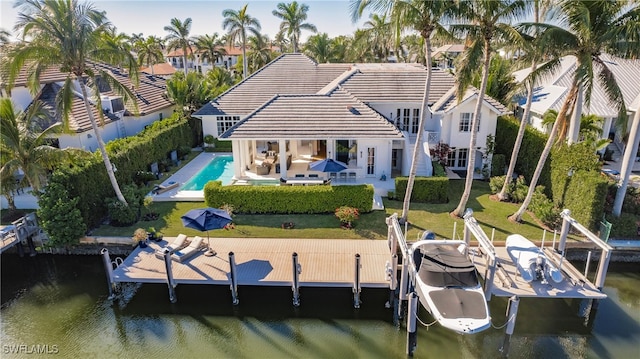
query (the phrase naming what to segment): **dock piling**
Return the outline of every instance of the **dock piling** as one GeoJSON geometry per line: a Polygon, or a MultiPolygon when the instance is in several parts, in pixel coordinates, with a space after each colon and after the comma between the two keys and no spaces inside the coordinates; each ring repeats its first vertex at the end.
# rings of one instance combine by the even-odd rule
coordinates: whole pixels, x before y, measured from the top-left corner
{"type": "Polygon", "coordinates": [[[177,302],[177,297],[175,291],[176,284],[175,284],[172,271],[172,265],[171,252],[168,248],[164,248],[163,253],[164,260],[167,277],[167,281],[169,293],[169,298],[172,304],[177,302]]]}
{"type": "Polygon", "coordinates": [[[232,294],[232,304],[234,305],[238,305],[239,303],[237,285],[237,272],[235,260],[235,256],[234,252],[230,251],[228,255],[229,259],[230,271],[230,276],[231,282],[230,287],[232,294]]]}
{"type": "Polygon", "coordinates": [[[507,322],[503,344],[500,350],[503,357],[507,357],[509,353],[510,344],[510,340],[515,328],[515,326],[519,303],[519,297],[515,295],[510,297],[507,308],[507,322]]]}
{"type": "Polygon", "coordinates": [[[417,318],[418,298],[415,292],[411,292],[409,296],[408,305],[407,332],[407,341],[406,354],[412,357],[417,345],[417,318]]]}
{"type": "Polygon", "coordinates": [[[358,309],[359,307],[360,309],[361,300],[360,302],[361,284],[360,282],[361,278],[360,274],[361,266],[361,258],[360,254],[357,253],[355,256],[355,274],[353,290],[354,296],[354,308],[358,309]]]}
{"type": "Polygon", "coordinates": [[[293,282],[292,286],[293,296],[293,304],[296,308],[300,305],[299,282],[299,275],[301,272],[301,267],[298,262],[298,255],[295,251],[292,255],[293,271],[293,282]]]}
{"type": "Polygon", "coordinates": [[[115,284],[113,278],[113,269],[111,260],[109,254],[108,249],[104,248],[100,252],[103,258],[103,262],[105,266],[105,270],[109,291],[109,295],[108,299],[113,299],[115,296],[115,284]]]}

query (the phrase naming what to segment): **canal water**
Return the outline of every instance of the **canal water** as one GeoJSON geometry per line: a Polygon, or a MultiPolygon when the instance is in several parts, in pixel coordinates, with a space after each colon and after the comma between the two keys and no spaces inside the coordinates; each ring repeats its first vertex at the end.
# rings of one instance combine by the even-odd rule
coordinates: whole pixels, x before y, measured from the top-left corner
{"type": "MultiPolygon", "coordinates": [[[[363,290],[361,309],[353,309],[351,290],[301,289],[301,307],[293,309],[290,288],[240,288],[240,306],[232,306],[228,287],[179,285],[177,289],[178,303],[169,303],[166,285],[125,286],[121,301],[109,301],[104,271],[100,256],[63,256],[41,255],[27,259],[5,254],[1,258],[1,358],[38,357],[86,358],[406,358],[406,329],[393,326],[391,310],[383,308],[388,295],[386,290],[363,290]]],[[[608,295],[587,320],[577,315],[583,303],[577,300],[522,299],[510,351],[510,358],[640,358],[640,266],[612,263],[605,290],[608,295]]],[[[504,329],[491,329],[475,335],[462,336],[443,329],[436,324],[428,328],[419,324],[415,358],[497,358],[504,335],[504,329]]],[[[494,297],[490,303],[494,326],[501,326],[505,321],[506,299],[494,297]]],[[[427,325],[433,318],[422,308],[418,317],[427,325]]]]}

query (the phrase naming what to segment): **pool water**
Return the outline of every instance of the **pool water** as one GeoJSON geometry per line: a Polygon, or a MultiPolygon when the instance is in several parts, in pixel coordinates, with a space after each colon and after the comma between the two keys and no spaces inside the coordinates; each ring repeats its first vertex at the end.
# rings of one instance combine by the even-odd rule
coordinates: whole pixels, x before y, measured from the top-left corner
{"type": "Polygon", "coordinates": [[[222,182],[222,185],[227,185],[231,184],[234,175],[233,160],[233,156],[216,156],[204,167],[198,172],[182,186],[181,190],[202,190],[207,182],[214,180],[218,180],[222,182]]]}

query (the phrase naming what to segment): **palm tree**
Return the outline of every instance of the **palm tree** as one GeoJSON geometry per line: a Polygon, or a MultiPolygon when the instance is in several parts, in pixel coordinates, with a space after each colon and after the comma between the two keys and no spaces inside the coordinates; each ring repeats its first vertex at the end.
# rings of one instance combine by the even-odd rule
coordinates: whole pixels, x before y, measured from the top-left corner
{"type": "Polygon", "coordinates": [[[239,39],[242,47],[243,69],[243,78],[246,78],[248,73],[248,67],[246,54],[247,36],[247,32],[251,33],[255,36],[260,36],[261,27],[259,21],[248,14],[247,11],[248,4],[247,4],[237,11],[230,9],[224,10],[222,14],[224,18],[222,26],[224,30],[228,30],[228,40],[229,44],[233,44],[239,39]]]}
{"type": "Polygon", "coordinates": [[[248,68],[249,72],[252,73],[258,70],[271,61],[273,56],[271,50],[270,42],[267,36],[265,35],[263,36],[250,36],[248,39],[248,44],[251,51],[247,54],[248,68]]]}
{"type": "Polygon", "coordinates": [[[224,43],[222,38],[220,38],[218,33],[213,33],[213,35],[204,35],[195,37],[194,45],[201,55],[202,60],[207,60],[214,64],[219,58],[220,59],[227,54],[227,53],[224,47],[224,43]]]}
{"type": "Polygon", "coordinates": [[[424,38],[420,36],[415,34],[411,34],[404,37],[401,42],[403,46],[407,51],[406,62],[414,62],[422,64],[424,67],[426,64],[424,38]]]}
{"type": "Polygon", "coordinates": [[[386,62],[390,53],[390,49],[392,45],[392,37],[391,24],[388,20],[386,14],[381,15],[375,14],[370,14],[370,19],[362,25],[369,34],[369,45],[375,57],[382,62],[386,62]]]}
{"type": "Polygon", "coordinates": [[[151,74],[154,75],[154,70],[153,65],[164,62],[164,55],[162,50],[163,46],[163,41],[158,37],[154,36],[150,36],[146,39],[142,38],[135,43],[135,47],[140,65],[144,64],[151,69],[151,74]]]}
{"type": "Polygon", "coordinates": [[[530,188],[524,201],[516,213],[510,216],[510,220],[519,221],[530,203],[542,169],[557,135],[558,142],[563,141],[569,131],[567,120],[571,111],[575,108],[574,117],[581,111],[581,93],[584,92],[584,103],[589,104],[594,81],[599,81],[604,87],[611,105],[616,106],[620,113],[618,119],[621,123],[627,118],[625,105],[617,82],[602,54],[606,53],[625,58],[637,58],[640,54],[640,44],[638,37],[640,25],[638,18],[640,11],[640,3],[635,3],[630,7],[624,2],[612,2],[581,0],[563,0],[558,7],[561,26],[550,24],[524,24],[523,28],[538,28],[548,35],[548,39],[557,42],[556,46],[565,50],[563,54],[576,56],[576,62],[574,74],[568,94],[559,112],[530,183],[530,188]]]}
{"type": "Polygon", "coordinates": [[[396,30],[395,37],[399,38],[401,31],[407,29],[418,31],[424,40],[426,59],[426,79],[423,94],[418,131],[413,153],[412,162],[403,205],[402,222],[407,220],[412,192],[417,171],[418,154],[423,145],[424,126],[431,114],[428,108],[432,77],[431,54],[431,39],[433,35],[446,32],[441,23],[442,19],[451,15],[454,8],[454,1],[445,1],[398,0],[390,2],[382,0],[376,1],[357,0],[351,2],[352,19],[356,21],[366,7],[371,6],[373,11],[390,9],[392,27],[396,30]]]}
{"type": "Polygon", "coordinates": [[[1,46],[10,42],[10,38],[11,34],[10,32],[4,29],[0,28],[0,46],[1,46]]]}
{"type": "Polygon", "coordinates": [[[287,51],[288,42],[289,42],[284,32],[283,31],[279,31],[275,36],[275,37],[272,43],[276,46],[279,47],[281,53],[286,53],[287,51]]]}
{"type": "Polygon", "coordinates": [[[33,122],[38,119],[46,122],[47,116],[40,101],[36,101],[29,106],[26,112],[17,112],[10,98],[0,98],[0,122],[2,127],[0,149],[1,162],[0,175],[4,180],[10,179],[15,183],[11,176],[20,169],[24,174],[23,178],[33,190],[34,195],[39,196],[40,191],[46,183],[47,173],[66,160],[68,162],[73,159],[73,155],[83,154],[90,155],[82,150],[70,148],[64,150],[51,146],[47,142],[48,137],[59,130],[61,126],[59,122],[42,130],[33,122]]]}
{"type": "Polygon", "coordinates": [[[624,152],[622,165],[620,173],[620,180],[616,195],[612,212],[614,216],[619,217],[622,210],[622,206],[626,193],[633,165],[632,164],[632,157],[637,156],[637,152],[640,142],[640,109],[636,109],[636,111],[632,123],[628,138],[627,145],[624,152]]]}
{"type": "MultiPolygon", "coordinates": [[[[529,123],[529,119],[537,75],[535,74],[538,67],[538,62],[544,59],[544,57],[549,51],[548,44],[544,43],[538,33],[533,36],[528,36],[522,33],[524,41],[519,43],[526,48],[526,55],[523,60],[530,59],[531,64],[530,68],[531,74],[523,82],[527,90],[527,97],[523,115],[519,126],[519,130],[517,135],[503,186],[498,195],[498,200],[503,201],[507,199],[507,192],[513,177],[515,167],[527,124],[529,123]]],[[[535,0],[533,4],[534,16],[534,23],[539,23],[542,17],[544,18],[550,5],[550,0],[535,0]]]]}
{"type": "Polygon", "coordinates": [[[318,32],[316,26],[312,24],[304,22],[307,18],[307,13],[309,9],[309,6],[305,4],[299,5],[296,0],[289,4],[281,3],[277,4],[277,10],[273,10],[272,14],[282,20],[279,31],[287,34],[293,47],[293,52],[297,54],[301,31],[302,30],[308,30],[314,33],[318,32]]]}
{"type": "Polygon", "coordinates": [[[335,54],[334,52],[335,48],[334,48],[332,40],[327,33],[323,33],[311,36],[310,36],[304,46],[304,53],[308,56],[314,59],[319,63],[325,63],[329,62],[333,59],[335,54]]]}
{"type": "Polygon", "coordinates": [[[183,22],[176,18],[172,18],[170,26],[165,26],[163,29],[169,33],[165,38],[168,51],[181,49],[183,53],[183,60],[184,72],[186,76],[188,71],[187,62],[187,57],[192,55],[192,46],[191,48],[192,40],[189,36],[191,28],[192,22],[191,18],[188,18],[183,22]]]}
{"type": "Polygon", "coordinates": [[[481,114],[482,105],[487,88],[491,55],[494,50],[493,42],[497,40],[506,41],[513,39],[516,32],[509,22],[525,14],[527,3],[521,0],[476,0],[467,2],[461,2],[459,8],[461,20],[466,23],[453,25],[449,28],[454,36],[466,36],[467,47],[457,68],[459,85],[458,92],[459,99],[463,95],[475,69],[482,65],[482,78],[470,130],[471,131],[465,186],[460,202],[452,214],[461,217],[465,211],[472,187],[475,164],[475,158],[474,149],[476,148],[477,132],[481,114]]]}
{"type": "Polygon", "coordinates": [[[20,71],[24,69],[33,76],[29,76],[29,87],[35,94],[39,89],[39,77],[47,67],[56,66],[68,74],[58,94],[57,101],[64,128],[68,129],[68,118],[71,111],[74,91],[80,90],[86,111],[92,126],[108,176],[118,200],[126,205],[127,203],[120,189],[97,122],[93,114],[87,90],[91,90],[102,123],[103,120],[98,82],[107,82],[112,90],[123,96],[124,103],[132,103],[136,106],[135,102],[129,101],[134,97],[131,91],[120,83],[107,71],[91,65],[88,61],[116,60],[126,65],[129,75],[136,84],[138,80],[137,64],[131,53],[118,47],[106,46],[101,40],[101,34],[108,29],[109,24],[103,11],[96,10],[92,4],[86,2],[80,3],[75,0],[63,0],[44,2],[37,0],[26,0],[20,3],[20,10],[16,26],[16,30],[22,30],[23,38],[31,38],[31,42],[24,42],[10,53],[11,62],[8,69],[9,83],[12,84],[20,71]]]}

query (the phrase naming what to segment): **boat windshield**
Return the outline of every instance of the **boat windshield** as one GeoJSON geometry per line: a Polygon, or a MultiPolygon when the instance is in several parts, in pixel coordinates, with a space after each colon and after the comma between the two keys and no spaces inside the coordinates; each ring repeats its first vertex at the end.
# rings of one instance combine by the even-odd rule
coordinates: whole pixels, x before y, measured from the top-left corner
{"type": "Polygon", "coordinates": [[[448,245],[446,246],[435,246],[428,248],[422,248],[422,256],[418,274],[423,282],[428,285],[438,287],[476,287],[479,283],[475,268],[467,256],[461,253],[454,247],[448,245]]]}

